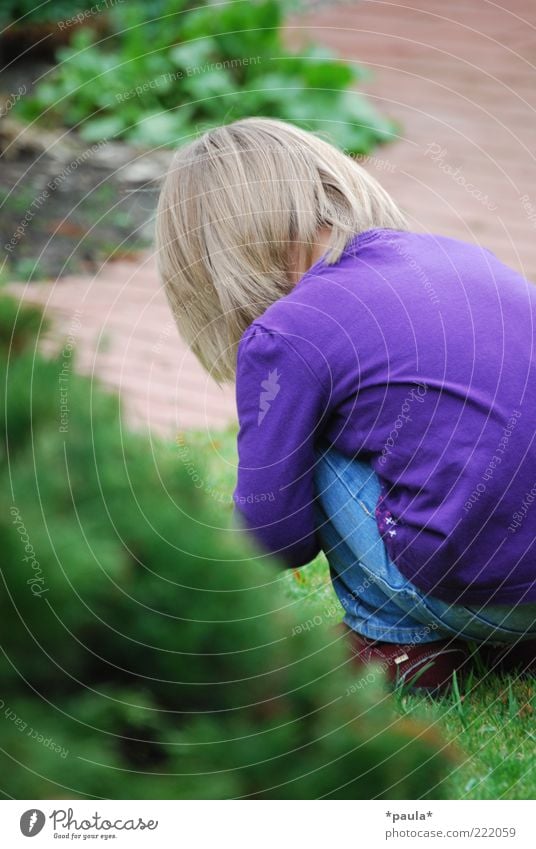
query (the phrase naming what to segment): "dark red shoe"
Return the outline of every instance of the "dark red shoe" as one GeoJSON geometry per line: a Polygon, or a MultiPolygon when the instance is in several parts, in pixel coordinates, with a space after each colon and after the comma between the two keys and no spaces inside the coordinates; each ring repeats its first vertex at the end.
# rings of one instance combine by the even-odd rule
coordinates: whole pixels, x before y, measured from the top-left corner
{"type": "Polygon", "coordinates": [[[495,674],[509,674],[524,678],[536,676],[536,640],[532,639],[511,644],[502,644],[498,645],[486,644],[479,646],[478,651],[479,657],[484,664],[488,672],[495,674]]]}
{"type": "Polygon", "coordinates": [[[402,686],[412,690],[421,690],[438,693],[446,692],[451,687],[454,671],[459,681],[466,673],[470,664],[471,654],[468,646],[463,641],[446,639],[422,644],[410,644],[406,645],[370,640],[347,628],[351,645],[357,662],[361,665],[373,664],[382,668],[389,682],[396,686],[402,686]]]}

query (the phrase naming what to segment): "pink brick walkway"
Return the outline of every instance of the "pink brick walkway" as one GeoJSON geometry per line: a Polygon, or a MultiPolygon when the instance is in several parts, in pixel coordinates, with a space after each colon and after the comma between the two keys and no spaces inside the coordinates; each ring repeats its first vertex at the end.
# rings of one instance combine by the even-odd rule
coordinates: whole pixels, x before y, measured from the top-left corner
{"type": "MultiPolygon", "coordinates": [[[[332,5],[318,1],[315,16],[293,23],[289,30],[292,41],[306,33],[346,58],[367,66],[375,76],[365,89],[380,110],[400,120],[401,139],[376,151],[368,166],[408,211],[415,229],[446,233],[486,245],[532,280],[536,278],[536,113],[536,4],[530,0],[503,0],[504,7],[484,0],[414,0],[410,3],[369,1],[332,5]]],[[[222,391],[208,380],[177,338],[163,294],[159,287],[153,259],[149,253],[141,264],[111,263],[94,278],[65,278],[53,284],[30,284],[23,294],[29,300],[45,304],[61,337],[71,332],[77,341],[79,369],[93,374],[120,391],[130,420],[167,434],[188,427],[215,429],[235,420],[232,391],[222,391]]]]}
{"type": "Polygon", "coordinates": [[[124,410],[130,423],[138,427],[148,427],[158,433],[170,435],[187,428],[222,428],[235,418],[233,391],[221,389],[205,375],[194,357],[180,341],[157,275],[154,258],[149,252],[141,263],[121,262],[107,263],[95,277],[65,277],[53,283],[29,284],[24,293],[26,300],[46,305],[46,313],[53,319],[54,331],[46,342],[48,348],[61,348],[64,337],[73,337],[76,344],[76,360],[79,370],[96,377],[106,385],[120,392],[124,410]]]}

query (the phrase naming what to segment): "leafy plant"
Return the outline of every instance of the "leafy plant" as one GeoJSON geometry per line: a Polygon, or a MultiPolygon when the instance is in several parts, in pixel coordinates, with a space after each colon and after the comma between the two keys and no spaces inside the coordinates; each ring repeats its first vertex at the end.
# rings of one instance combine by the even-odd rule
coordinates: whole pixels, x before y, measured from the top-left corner
{"type": "Polygon", "coordinates": [[[282,35],[283,3],[279,0],[260,0],[254,3],[239,0],[215,5],[208,2],[191,9],[186,2],[163,0],[154,7],[155,17],[151,18],[141,3],[122,4],[111,10],[115,24],[115,34],[98,42],[90,28],[76,32],[69,47],[58,50],[58,66],[37,87],[33,94],[17,103],[17,112],[28,120],[60,121],[78,129],[87,141],[121,137],[143,146],[174,145],[193,132],[252,114],[283,118],[324,134],[350,153],[366,153],[377,143],[391,139],[394,125],[382,116],[352,87],[363,78],[363,71],[354,65],[332,58],[329,53],[315,45],[294,52],[287,48],[282,35]]]}
{"type": "Polygon", "coordinates": [[[441,742],[422,724],[394,718],[381,683],[362,688],[339,634],[330,627],[296,628],[311,617],[307,602],[289,600],[275,566],[257,558],[236,533],[222,526],[222,510],[194,488],[173,447],[154,443],[125,431],[116,399],[75,374],[64,350],[59,358],[46,360],[35,352],[41,316],[4,298],[0,305],[0,384],[4,400],[0,424],[0,544],[2,552],[0,755],[4,791],[16,798],[75,798],[83,796],[121,798],[370,798],[414,798],[443,796],[442,783],[449,761],[441,742]]]}

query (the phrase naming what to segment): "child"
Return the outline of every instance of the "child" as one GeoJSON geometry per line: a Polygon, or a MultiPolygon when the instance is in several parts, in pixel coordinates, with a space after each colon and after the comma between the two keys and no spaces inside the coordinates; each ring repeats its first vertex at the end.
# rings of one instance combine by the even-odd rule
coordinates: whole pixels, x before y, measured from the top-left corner
{"type": "Polygon", "coordinates": [[[490,669],[536,671],[536,433],[536,289],[484,248],[439,236],[409,232],[404,216],[386,192],[361,166],[326,142],[285,122],[248,118],[212,131],[178,151],[160,194],[157,230],[159,268],[181,334],[216,380],[236,380],[239,464],[235,502],[244,522],[263,547],[293,568],[305,565],[323,548],[358,659],[382,663],[391,677],[431,689],[446,686],[453,672],[468,668],[469,642],[477,643],[490,669]]]}

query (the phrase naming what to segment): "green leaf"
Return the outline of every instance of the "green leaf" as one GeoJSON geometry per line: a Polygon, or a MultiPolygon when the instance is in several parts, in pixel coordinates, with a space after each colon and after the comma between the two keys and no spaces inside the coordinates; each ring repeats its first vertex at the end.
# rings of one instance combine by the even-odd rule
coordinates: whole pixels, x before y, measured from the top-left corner
{"type": "Polygon", "coordinates": [[[125,126],[123,118],[118,114],[116,115],[109,115],[87,120],[80,129],[80,134],[85,141],[92,142],[113,138],[120,134],[125,126]]]}
{"type": "Polygon", "coordinates": [[[159,146],[163,144],[178,144],[187,131],[189,124],[189,114],[187,110],[179,109],[171,112],[157,113],[145,115],[128,134],[129,140],[146,146],[159,146]]]}
{"type": "Polygon", "coordinates": [[[190,68],[195,69],[206,64],[215,53],[215,42],[210,38],[205,38],[188,43],[184,43],[172,48],[169,52],[169,57],[175,66],[182,69],[190,68]]]}

